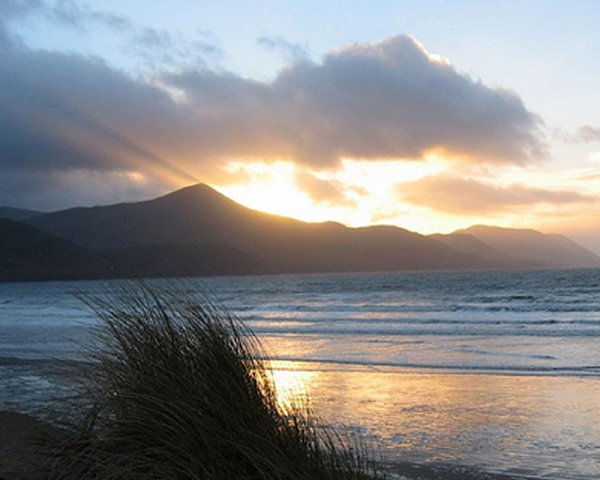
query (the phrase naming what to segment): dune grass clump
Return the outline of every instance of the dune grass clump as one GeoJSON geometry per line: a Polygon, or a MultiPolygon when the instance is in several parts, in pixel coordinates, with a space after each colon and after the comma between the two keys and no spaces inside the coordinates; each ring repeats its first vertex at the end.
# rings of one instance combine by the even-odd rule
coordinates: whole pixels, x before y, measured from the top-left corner
{"type": "Polygon", "coordinates": [[[86,298],[101,321],[86,378],[84,397],[92,406],[83,419],[66,427],[63,437],[49,447],[45,477],[52,479],[324,479],[341,480],[375,478],[364,448],[345,440],[337,432],[319,426],[306,405],[285,406],[278,404],[274,385],[258,339],[235,318],[222,309],[187,294],[139,285],[120,289],[102,298],[86,298]]]}

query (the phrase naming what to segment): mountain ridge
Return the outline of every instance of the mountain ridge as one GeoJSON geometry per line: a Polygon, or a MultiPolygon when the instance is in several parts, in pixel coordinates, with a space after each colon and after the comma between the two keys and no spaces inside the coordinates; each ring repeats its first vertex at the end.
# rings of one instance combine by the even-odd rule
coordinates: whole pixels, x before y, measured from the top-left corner
{"type": "Polygon", "coordinates": [[[11,219],[0,218],[0,281],[55,280],[78,278],[107,278],[113,276],[114,272],[111,264],[98,254],[82,248],[64,239],[11,219]]]}
{"type": "Polygon", "coordinates": [[[0,206],[0,218],[2,218],[19,221],[28,218],[42,214],[43,212],[32,210],[13,207],[7,206],[0,206]]]}
{"type": "Polygon", "coordinates": [[[600,266],[600,258],[592,252],[586,249],[564,235],[552,233],[544,233],[531,229],[506,228],[486,225],[475,225],[465,229],[456,231],[455,234],[469,234],[494,249],[517,261],[529,260],[557,268],[581,268],[593,266],[600,266]]]}
{"type": "Polygon", "coordinates": [[[121,248],[150,243],[157,245],[190,244],[205,245],[220,245],[236,249],[254,258],[272,273],[327,272],[486,267],[498,266],[492,262],[460,253],[441,243],[414,232],[391,226],[379,226],[352,228],[333,222],[312,223],[252,210],[237,203],[208,186],[201,183],[149,201],[69,210],[38,216],[27,220],[31,225],[67,239],[86,248],[121,248]]]}
{"type": "Polygon", "coordinates": [[[557,266],[555,262],[548,262],[548,255],[531,255],[524,250],[515,252],[516,237],[524,235],[529,243],[533,237],[544,244],[537,250],[550,252],[553,260],[565,252],[561,268],[572,266],[600,266],[600,258],[563,236],[527,230],[477,226],[444,235],[438,234],[426,236],[396,226],[380,225],[353,228],[334,222],[311,223],[258,211],[241,205],[205,184],[197,184],[150,200],[91,207],[79,207],[37,215],[21,220],[26,224],[38,230],[67,241],[95,256],[99,256],[111,265],[113,276],[157,276],[284,273],[323,273],[371,271],[460,270],[546,268],[557,266]],[[493,239],[508,236],[511,241],[493,239]]]}

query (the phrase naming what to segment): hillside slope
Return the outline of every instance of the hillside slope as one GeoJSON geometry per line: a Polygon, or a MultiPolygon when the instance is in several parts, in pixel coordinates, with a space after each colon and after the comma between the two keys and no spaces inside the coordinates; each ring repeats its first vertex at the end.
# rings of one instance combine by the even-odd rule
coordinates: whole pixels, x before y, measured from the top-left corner
{"type": "Polygon", "coordinates": [[[31,210],[16,208],[12,207],[0,206],[0,218],[4,218],[14,220],[21,220],[43,214],[40,212],[31,210]]]}
{"type": "Polygon", "coordinates": [[[36,216],[25,220],[28,224],[100,254],[117,267],[120,274],[156,276],[273,273],[432,270],[455,269],[542,268],[587,267],[600,266],[600,258],[565,237],[528,230],[476,226],[447,235],[432,235],[428,237],[394,226],[378,226],[350,228],[334,222],[310,223],[252,210],[237,203],[208,186],[199,184],[147,201],[86,208],[77,208],[36,216]]]}
{"type": "Polygon", "coordinates": [[[205,185],[195,185],[149,201],[88,208],[77,208],[36,217],[28,220],[31,225],[67,239],[87,248],[104,249],[123,248],[144,245],[200,245],[232,248],[249,256],[269,272],[325,272],[438,269],[492,268],[500,266],[498,262],[461,253],[439,241],[396,227],[384,226],[349,228],[333,222],[309,223],[256,211],[242,206],[205,185]]]}
{"type": "Polygon", "coordinates": [[[587,268],[600,266],[600,257],[571,240],[563,235],[542,233],[531,229],[517,229],[496,227],[492,226],[476,225],[464,230],[458,231],[454,234],[468,234],[497,251],[516,261],[533,262],[546,267],[569,268],[587,268]]]}
{"type": "Polygon", "coordinates": [[[103,278],[113,275],[113,270],[109,262],[92,252],[86,250],[68,241],[13,220],[5,219],[0,219],[0,281],[44,280],[57,279],[103,278]]]}

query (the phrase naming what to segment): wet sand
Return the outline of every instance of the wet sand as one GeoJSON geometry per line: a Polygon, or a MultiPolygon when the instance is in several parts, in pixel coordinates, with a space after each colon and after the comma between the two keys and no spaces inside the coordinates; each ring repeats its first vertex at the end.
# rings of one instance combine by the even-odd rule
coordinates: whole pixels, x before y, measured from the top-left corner
{"type": "Polygon", "coordinates": [[[518,477],[499,474],[494,474],[482,472],[471,468],[460,466],[438,465],[424,465],[408,463],[401,463],[397,464],[389,464],[383,467],[391,480],[537,480],[532,477],[518,476],[518,477]]]}
{"type": "MultiPolygon", "coordinates": [[[[498,375],[485,373],[408,371],[403,369],[377,369],[349,371],[349,365],[329,365],[330,370],[322,370],[323,365],[292,362],[272,362],[280,402],[291,402],[299,391],[308,395],[313,410],[318,417],[335,426],[347,426],[379,447],[382,457],[388,462],[410,462],[422,465],[423,472],[433,465],[465,465],[491,473],[488,478],[537,478],[551,480],[597,480],[600,476],[600,381],[595,378],[581,378],[565,376],[498,375]]],[[[470,479],[468,472],[452,476],[452,468],[440,467],[445,473],[440,478],[470,479]]]]}
{"type": "MultiPolygon", "coordinates": [[[[36,466],[40,459],[38,442],[41,436],[51,433],[56,433],[56,429],[48,423],[29,415],[15,412],[0,411],[0,480],[26,480],[35,479],[36,466]]],[[[411,464],[413,463],[399,463],[395,464],[386,464],[382,467],[387,473],[391,480],[508,480],[516,478],[509,476],[488,474],[464,467],[437,465],[439,466],[411,464]]],[[[527,477],[517,477],[521,480],[527,477]]]]}

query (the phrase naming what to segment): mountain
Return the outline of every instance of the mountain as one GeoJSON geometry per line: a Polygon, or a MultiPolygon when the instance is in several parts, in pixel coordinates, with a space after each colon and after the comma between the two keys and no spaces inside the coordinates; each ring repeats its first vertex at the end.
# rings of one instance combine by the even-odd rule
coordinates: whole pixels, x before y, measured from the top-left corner
{"type": "Polygon", "coordinates": [[[42,212],[11,207],[0,207],[0,218],[5,218],[13,220],[21,220],[35,216],[40,215],[42,212]]]}
{"type": "Polygon", "coordinates": [[[113,270],[108,262],[96,254],[88,251],[68,241],[19,222],[7,219],[0,219],[0,281],[44,280],[57,279],[93,278],[113,276],[113,270]]]}
{"type": "Polygon", "coordinates": [[[465,233],[454,232],[450,234],[432,234],[429,237],[442,242],[455,250],[468,254],[476,255],[485,258],[493,259],[501,261],[511,261],[513,259],[502,252],[493,248],[484,242],[479,240],[472,235],[465,233]]]}
{"type": "MultiPolygon", "coordinates": [[[[24,262],[29,247],[31,277],[36,270],[44,279],[56,268],[56,276],[80,275],[85,277],[178,276],[276,273],[480,269],[501,269],[600,266],[600,258],[565,237],[528,230],[476,226],[447,235],[424,236],[395,226],[378,226],[350,228],[335,222],[309,223],[253,210],[239,204],[201,183],[148,201],[84,208],[75,208],[31,217],[24,220],[33,230],[15,235],[6,244],[2,259],[8,267],[14,256],[24,262]],[[36,240],[47,250],[56,249],[57,254],[45,255],[44,263],[34,255],[36,240]],[[69,262],[68,256],[82,260],[69,262]],[[57,260],[53,268],[49,260],[57,260]]],[[[0,278],[10,271],[0,267],[0,278]]],[[[7,231],[3,225],[2,234],[6,238],[7,231]]]]}
{"type": "Polygon", "coordinates": [[[183,245],[228,248],[247,256],[247,260],[253,263],[257,272],[281,273],[302,272],[337,272],[393,270],[501,268],[498,262],[459,252],[441,242],[397,227],[381,226],[350,228],[334,222],[309,223],[256,211],[240,205],[206,185],[195,185],[149,201],[87,208],[76,208],[30,218],[27,223],[48,232],[67,239],[83,247],[98,250],[131,248],[150,244],[175,250],[183,245]]]}
{"type": "MultiPolygon", "coordinates": [[[[494,251],[504,255],[506,259],[511,259],[516,262],[529,262],[542,267],[561,268],[584,268],[600,266],[600,257],[579,245],[563,235],[542,233],[531,229],[521,229],[503,228],[491,226],[477,225],[456,232],[450,236],[461,235],[468,235],[490,247],[494,251]]],[[[475,250],[479,254],[482,250],[475,250]]]]}
{"type": "Polygon", "coordinates": [[[458,251],[468,255],[474,255],[501,264],[503,269],[544,268],[548,265],[534,260],[528,257],[520,258],[515,258],[500,250],[494,248],[470,234],[458,232],[447,234],[433,234],[429,237],[435,239],[458,251]]]}
{"type": "Polygon", "coordinates": [[[97,251],[104,258],[112,263],[118,271],[118,276],[131,277],[201,276],[224,275],[239,275],[266,272],[266,268],[255,261],[248,255],[232,248],[219,246],[179,245],[139,245],[141,246],[119,247],[97,251]]]}

